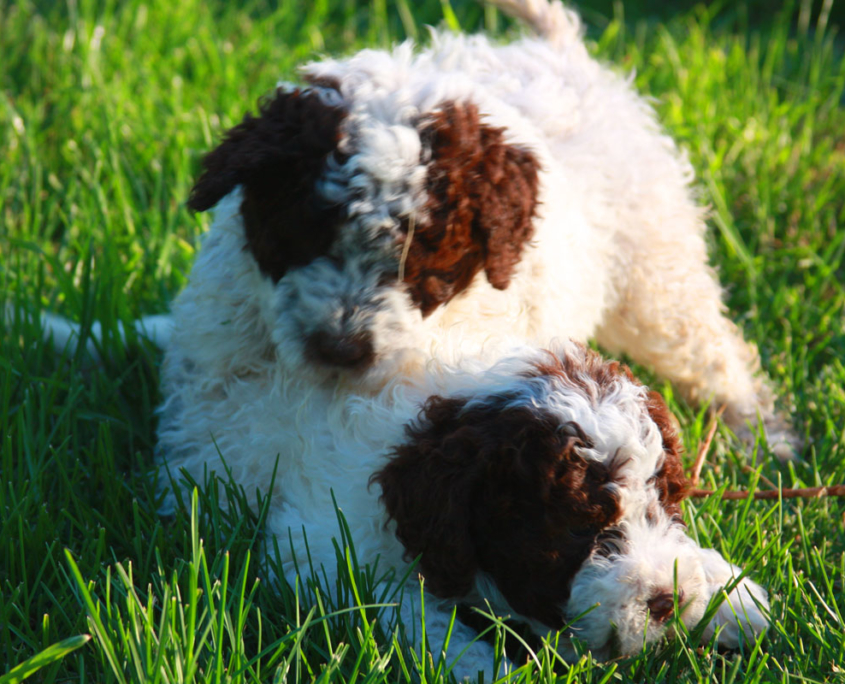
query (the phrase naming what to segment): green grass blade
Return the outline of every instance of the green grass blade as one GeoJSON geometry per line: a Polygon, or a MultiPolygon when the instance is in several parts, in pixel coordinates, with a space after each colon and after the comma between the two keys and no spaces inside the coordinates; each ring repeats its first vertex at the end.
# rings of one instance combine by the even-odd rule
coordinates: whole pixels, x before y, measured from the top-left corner
{"type": "Polygon", "coordinates": [[[86,634],[68,638],[52,645],[13,668],[5,675],[0,676],[0,684],[17,684],[25,680],[43,668],[62,659],[67,655],[84,645],[92,638],[86,634]]]}

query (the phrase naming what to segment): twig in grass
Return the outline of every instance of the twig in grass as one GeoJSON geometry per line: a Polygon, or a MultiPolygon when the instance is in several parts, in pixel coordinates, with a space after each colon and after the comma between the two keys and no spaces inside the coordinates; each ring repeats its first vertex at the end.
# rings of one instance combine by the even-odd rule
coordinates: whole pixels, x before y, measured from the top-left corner
{"type": "MultiPolygon", "coordinates": [[[[759,473],[759,478],[765,485],[774,490],[779,489],[778,485],[763,475],[759,473]]],[[[742,472],[748,474],[754,474],[757,472],[756,469],[746,464],[742,466],[742,472]]]]}
{"type": "MultiPolygon", "coordinates": [[[[845,485],[835,485],[805,488],[788,488],[780,489],[773,483],[761,474],[760,479],[772,489],[750,492],[746,491],[728,490],[720,492],[714,490],[700,489],[696,488],[699,482],[701,472],[718,426],[718,421],[725,409],[723,405],[714,415],[711,420],[706,437],[701,443],[690,473],[690,484],[692,488],[689,493],[690,497],[703,498],[719,494],[722,500],[745,500],[750,497],[757,500],[804,498],[845,497],[845,485]]],[[[745,473],[754,470],[747,465],[742,468],[745,473]]]]}
{"type": "Polygon", "coordinates": [[[800,498],[845,497],[845,485],[831,485],[827,486],[804,488],[792,488],[768,490],[759,490],[754,492],[729,490],[721,492],[712,490],[698,489],[690,490],[689,497],[702,498],[719,494],[723,500],[744,500],[751,497],[757,500],[800,498]]]}
{"type": "Polygon", "coordinates": [[[710,422],[707,435],[704,440],[700,445],[690,476],[690,481],[693,487],[697,485],[699,481],[702,468],[716,432],[718,425],[718,421],[727,406],[723,405],[713,416],[710,422]]]}

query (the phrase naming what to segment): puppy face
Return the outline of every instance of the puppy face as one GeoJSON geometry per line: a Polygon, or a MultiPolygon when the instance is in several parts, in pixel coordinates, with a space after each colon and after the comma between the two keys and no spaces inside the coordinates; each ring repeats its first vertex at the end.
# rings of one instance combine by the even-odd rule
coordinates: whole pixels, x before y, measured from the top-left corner
{"type": "Polygon", "coordinates": [[[273,283],[275,295],[269,324],[281,358],[291,367],[305,363],[325,370],[365,372],[410,348],[419,348],[423,322],[464,292],[476,277],[485,277],[494,288],[506,289],[524,246],[532,234],[538,182],[538,164],[531,153],[506,143],[503,130],[485,124],[472,102],[444,101],[431,111],[388,103],[348,102],[332,82],[323,80],[310,89],[280,89],[260,106],[259,116],[247,115],[203,161],[204,172],[193,189],[188,206],[197,211],[207,210],[240,186],[240,210],[247,248],[264,277],[273,283]]]}
{"type": "Polygon", "coordinates": [[[514,384],[503,390],[467,398],[432,397],[387,466],[373,477],[382,487],[382,500],[410,560],[421,554],[420,567],[428,589],[437,595],[458,599],[477,596],[501,603],[497,608],[526,620],[539,632],[557,629],[600,603],[572,627],[572,634],[584,639],[593,650],[616,648],[628,654],[663,635],[677,607],[689,627],[699,621],[709,598],[698,546],[686,536],[678,507],[687,486],[679,459],[680,445],[663,400],[634,381],[628,370],[574,344],[570,353],[536,361],[514,384]]]}

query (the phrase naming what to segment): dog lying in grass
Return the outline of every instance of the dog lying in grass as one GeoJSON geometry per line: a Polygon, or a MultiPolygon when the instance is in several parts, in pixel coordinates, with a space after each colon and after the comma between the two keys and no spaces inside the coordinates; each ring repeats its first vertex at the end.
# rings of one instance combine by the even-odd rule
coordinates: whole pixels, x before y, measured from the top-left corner
{"type": "MultiPolygon", "coordinates": [[[[406,575],[416,558],[424,583],[424,598],[411,581],[399,600],[398,614],[410,639],[419,647],[424,600],[426,640],[435,653],[444,645],[455,605],[486,608],[529,625],[539,636],[565,628],[560,655],[571,658],[576,652],[568,638],[577,638],[598,657],[635,653],[683,625],[691,631],[706,617],[701,639],[732,648],[766,630],[767,593],[714,550],[701,549],[686,533],[679,507],[687,488],[679,457],[680,444],[664,401],[638,383],[627,369],[573,343],[558,343],[552,352],[523,347],[504,352],[492,367],[472,359],[456,366],[432,365],[418,380],[389,382],[380,393],[367,397],[317,386],[291,404],[282,378],[267,376],[231,385],[226,401],[186,408],[195,420],[162,424],[160,443],[172,472],[184,471],[197,481],[224,467],[248,495],[274,484],[265,530],[275,536],[284,574],[293,586],[302,568],[312,567],[330,589],[337,581],[335,505],[342,513],[357,557],[406,575]],[[728,586],[728,599],[708,612],[708,603],[728,586]]],[[[453,671],[461,678],[483,671],[491,682],[494,655],[492,645],[476,639],[476,631],[458,621],[452,628],[447,662],[466,649],[453,671]]],[[[381,614],[387,629],[393,627],[393,610],[381,614]]]]}

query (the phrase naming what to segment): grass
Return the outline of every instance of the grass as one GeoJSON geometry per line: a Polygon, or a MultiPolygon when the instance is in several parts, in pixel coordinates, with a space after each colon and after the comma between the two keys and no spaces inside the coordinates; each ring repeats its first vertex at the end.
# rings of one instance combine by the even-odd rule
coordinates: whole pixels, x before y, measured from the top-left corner
{"type": "MultiPolygon", "coordinates": [[[[202,153],[280,78],[295,78],[295,66],[310,57],[421,36],[425,22],[507,33],[510,22],[469,2],[385,0],[252,1],[241,7],[218,0],[69,0],[65,3],[0,0],[0,291],[14,314],[0,325],[0,667],[0,681],[78,682],[285,681],[442,681],[444,661],[413,653],[374,619],[390,596],[376,591],[379,570],[339,550],[343,583],[316,593],[306,580],[295,588],[273,581],[273,542],[260,535],[262,514],[249,511],[236,487],[227,487],[228,513],[214,503],[215,489],[198,482],[196,500],[171,519],[158,516],[153,461],[158,355],[137,344],[128,353],[116,332],[117,321],[164,310],[184,283],[207,217],[188,214],[184,204],[202,153]],[[44,308],[105,326],[104,363],[94,366],[73,349],[57,357],[28,312],[44,308]]],[[[793,487],[845,482],[845,266],[845,61],[832,19],[843,17],[842,3],[789,3],[772,12],[761,5],[679,5],[656,18],[645,0],[606,10],[584,7],[593,52],[635,74],[638,87],[652,96],[666,126],[688,151],[698,171],[702,200],[712,206],[710,244],[734,317],[760,348],[764,363],[807,445],[803,461],[782,466],[767,458],[756,470],[728,433],[719,432],[703,484],[747,488],[765,479],[793,487]]],[[[553,669],[565,682],[845,682],[845,510],[837,500],[720,503],[712,499],[685,504],[691,534],[749,570],[772,594],[772,627],[764,641],[736,653],[721,653],[686,636],[631,658],[603,663],[586,656],[571,666],[555,661],[552,643],[518,673],[521,681],[549,681],[553,669]]],[[[673,398],[671,387],[657,382],[680,419],[687,451],[694,453],[706,427],[706,415],[673,398]]]]}

